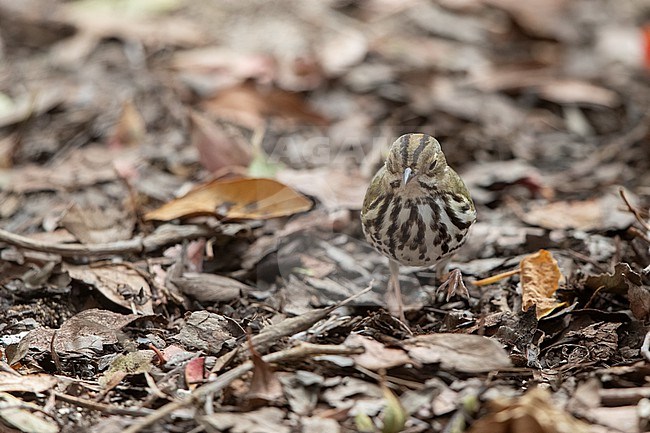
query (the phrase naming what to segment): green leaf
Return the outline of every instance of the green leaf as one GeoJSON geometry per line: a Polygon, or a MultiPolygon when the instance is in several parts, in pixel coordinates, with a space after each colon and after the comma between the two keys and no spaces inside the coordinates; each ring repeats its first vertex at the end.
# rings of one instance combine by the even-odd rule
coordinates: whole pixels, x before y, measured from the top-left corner
{"type": "Polygon", "coordinates": [[[357,430],[361,433],[371,433],[376,431],[376,428],[371,418],[367,414],[363,413],[358,413],[354,419],[357,430]]]}
{"type": "Polygon", "coordinates": [[[384,415],[383,419],[384,423],[382,433],[400,433],[404,428],[408,415],[404,409],[399,399],[385,386],[383,386],[383,392],[386,403],[386,407],[384,410],[384,415]]]}

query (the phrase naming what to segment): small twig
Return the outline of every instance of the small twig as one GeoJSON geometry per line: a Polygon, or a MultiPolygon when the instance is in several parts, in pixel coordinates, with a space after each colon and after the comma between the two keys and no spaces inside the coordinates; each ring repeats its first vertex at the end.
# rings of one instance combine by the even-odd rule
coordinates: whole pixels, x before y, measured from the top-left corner
{"type": "Polygon", "coordinates": [[[53,393],[56,398],[62,401],[78,406],[108,414],[115,415],[122,415],[139,417],[146,416],[154,412],[153,410],[144,408],[138,409],[122,408],[109,405],[88,400],[55,391],[53,393]]]}
{"type": "MultiPolygon", "coordinates": [[[[253,362],[249,360],[221,375],[214,381],[195,389],[188,400],[171,402],[161,407],[149,415],[139,420],[128,428],[123,431],[123,433],[136,433],[162,419],[177,410],[184,407],[198,402],[203,398],[210,394],[218,392],[224,389],[232,382],[253,369],[253,362]]],[[[262,360],[268,363],[281,362],[298,359],[298,360],[318,355],[344,355],[359,354],[364,351],[360,348],[353,348],[340,345],[316,345],[307,343],[303,343],[298,346],[263,356],[262,360]]]]}
{"type": "Polygon", "coordinates": [[[425,385],[423,383],[395,377],[383,375],[383,376],[359,365],[355,365],[355,369],[373,379],[377,381],[378,383],[384,380],[387,387],[394,389],[399,389],[399,386],[404,386],[416,390],[420,390],[425,388],[425,385]]]}
{"type": "Polygon", "coordinates": [[[43,242],[19,235],[0,229],[0,241],[19,247],[36,251],[58,254],[64,257],[85,256],[101,256],[134,253],[139,253],[152,251],[171,243],[177,243],[184,240],[213,235],[215,232],[205,227],[190,225],[179,226],[165,225],[146,237],[138,237],[128,240],[99,244],[74,244],[43,242]]]}
{"type": "Polygon", "coordinates": [[[648,132],[650,121],[650,109],[643,114],[643,115],[637,124],[627,131],[622,134],[617,134],[615,138],[602,146],[590,156],[576,164],[570,170],[570,175],[574,178],[582,177],[592,172],[599,165],[613,158],[629,145],[643,139],[648,132]]]}
{"type": "Polygon", "coordinates": [[[57,370],[55,371],[60,372],[64,371],[63,370],[62,364],[58,355],[55,348],[55,340],[57,336],[57,330],[54,330],[50,342],[50,350],[51,356],[57,370]]]}
{"type": "Polygon", "coordinates": [[[650,243],[650,237],[635,227],[631,227],[627,229],[629,233],[644,240],[645,242],[650,243]]]}
{"type": "Polygon", "coordinates": [[[626,196],[623,188],[619,188],[619,193],[624,201],[630,212],[632,212],[636,219],[642,226],[646,231],[650,231],[650,226],[642,217],[638,209],[634,208],[626,196]]]}
{"type": "Polygon", "coordinates": [[[492,284],[501,280],[520,273],[520,268],[500,273],[493,276],[472,282],[473,286],[483,286],[487,285],[492,284]]]}
{"type": "Polygon", "coordinates": [[[564,252],[569,255],[592,265],[597,269],[603,272],[607,272],[607,268],[595,260],[588,256],[579,252],[569,249],[565,249],[564,252]]]}
{"type": "MultiPolygon", "coordinates": [[[[345,305],[371,290],[372,286],[372,280],[371,284],[363,290],[330,307],[309,311],[301,315],[286,319],[276,324],[263,329],[260,333],[252,337],[252,342],[258,352],[265,353],[270,347],[281,339],[309,329],[312,326],[317,322],[328,316],[332,311],[345,305]]],[[[246,348],[242,353],[248,353],[246,348]]]]}
{"type": "Polygon", "coordinates": [[[583,308],[585,310],[591,307],[596,298],[604,288],[606,286],[599,286],[592,294],[590,297],[590,298],[583,308]]]}

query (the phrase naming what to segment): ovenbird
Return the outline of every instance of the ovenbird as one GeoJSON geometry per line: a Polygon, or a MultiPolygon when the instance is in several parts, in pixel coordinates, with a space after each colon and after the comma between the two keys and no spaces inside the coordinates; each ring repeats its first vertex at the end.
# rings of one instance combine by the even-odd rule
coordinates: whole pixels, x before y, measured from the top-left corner
{"type": "MultiPolygon", "coordinates": [[[[391,312],[403,319],[403,306],[398,276],[400,264],[411,266],[431,266],[442,261],[448,261],[448,257],[465,242],[470,226],[476,221],[476,210],[466,185],[456,172],[448,166],[439,142],[428,134],[404,134],[392,144],[385,162],[373,178],[365,196],[361,213],[361,218],[364,234],[373,247],[389,258],[390,273],[388,299],[391,312]]],[[[467,297],[467,291],[462,282],[462,277],[459,270],[453,270],[447,280],[439,289],[447,288],[448,299],[460,286],[467,297]]],[[[442,275],[443,267],[437,269],[438,276],[442,275]]]]}

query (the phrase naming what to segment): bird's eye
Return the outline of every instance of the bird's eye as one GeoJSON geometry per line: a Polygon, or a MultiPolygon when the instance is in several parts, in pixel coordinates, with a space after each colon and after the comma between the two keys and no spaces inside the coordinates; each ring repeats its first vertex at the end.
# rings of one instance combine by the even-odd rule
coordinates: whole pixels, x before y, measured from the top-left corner
{"type": "Polygon", "coordinates": [[[396,188],[400,186],[400,182],[399,180],[395,180],[390,183],[391,187],[396,188]]]}
{"type": "Polygon", "coordinates": [[[430,164],[429,169],[429,171],[433,171],[436,166],[437,162],[437,160],[435,160],[430,164]]]}

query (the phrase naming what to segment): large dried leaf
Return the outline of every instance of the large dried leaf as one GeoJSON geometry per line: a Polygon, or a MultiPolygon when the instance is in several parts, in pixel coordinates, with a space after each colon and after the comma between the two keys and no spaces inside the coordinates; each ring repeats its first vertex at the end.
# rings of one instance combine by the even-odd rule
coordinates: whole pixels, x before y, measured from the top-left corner
{"type": "Polygon", "coordinates": [[[117,344],[124,336],[122,331],[123,327],[142,317],[134,314],[124,315],[105,310],[95,309],[90,309],[81,312],[64,322],[59,330],[42,327],[32,330],[23,338],[9,361],[12,364],[22,359],[30,349],[42,352],[49,353],[53,347],[56,352],[66,352],[88,354],[94,355],[97,351],[101,351],[104,345],[117,344]]]}
{"type": "Polygon", "coordinates": [[[53,388],[57,383],[56,377],[45,374],[16,375],[8,372],[4,372],[0,372],[0,392],[42,393],[53,388]]]}
{"type": "Polygon", "coordinates": [[[382,369],[388,369],[406,364],[411,362],[411,358],[402,349],[385,347],[385,345],[371,338],[356,334],[350,334],[345,342],[346,345],[355,346],[360,346],[364,348],[364,353],[352,356],[356,364],[367,369],[375,371],[382,369]]]}
{"type": "Polygon", "coordinates": [[[217,215],[232,219],[265,219],[291,215],[309,210],[313,204],[310,200],[286,186],[272,179],[256,178],[247,178],[234,180],[215,180],[191,190],[187,195],[168,203],[157,209],[146,214],[144,219],[167,221],[179,218],[200,215],[217,215]]]}
{"type": "Polygon", "coordinates": [[[642,280],[640,275],[631,269],[629,264],[625,263],[617,263],[612,273],[605,273],[598,275],[588,276],[585,282],[585,287],[594,291],[599,290],[612,293],[621,294],[627,294],[630,304],[630,308],[634,316],[640,320],[644,320],[650,316],[650,290],[647,286],[642,284],[642,280]]]}
{"type": "Polygon", "coordinates": [[[556,308],[564,304],[556,299],[554,295],[558,288],[561,275],[557,262],[550,252],[546,250],[540,250],[536,253],[528,256],[521,261],[520,266],[522,293],[522,310],[526,311],[535,305],[537,320],[547,315],[556,308]]]}
{"type": "Polygon", "coordinates": [[[216,91],[234,86],[250,79],[263,83],[268,83],[276,76],[278,67],[273,57],[265,53],[243,51],[224,46],[208,46],[181,51],[175,54],[172,61],[173,67],[178,71],[182,81],[200,96],[212,94],[216,91]]]}
{"type": "Polygon", "coordinates": [[[485,3],[507,11],[518,24],[528,32],[536,35],[568,41],[574,40],[579,37],[579,28],[571,18],[571,7],[572,2],[565,0],[530,0],[525,2],[514,0],[481,0],[485,3]]]}
{"type": "Polygon", "coordinates": [[[224,302],[228,302],[241,297],[254,289],[250,286],[228,277],[214,274],[200,273],[186,273],[179,277],[172,278],[171,282],[180,289],[180,291],[196,299],[201,302],[209,302],[213,303],[224,302]]]}
{"type": "Polygon", "coordinates": [[[223,316],[205,311],[197,311],[189,314],[179,332],[174,338],[186,347],[197,348],[207,353],[218,353],[226,342],[234,342],[234,339],[241,336],[241,328],[237,327],[233,323],[223,316]]]}
{"type": "Polygon", "coordinates": [[[94,267],[73,265],[65,263],[63,268],[70,274],[71,278],[81,281],[96,288],[100,292],[111,301],[127,309],[136,311],[145,314],[153,314],[152,296],[151,289],[146,279],[135,270],[130,267],[123,265],[119,265],[98,266],[94,267]]]}
{"type": "Polygon", "coordinates": [[[625,263],[617,263],[612,273],[604,273],[597,275],[591,275],[586,278],[585,283],[585,287],[594,290],[603,290],[610,293],[625,294],[629,289],[631,284],[635,285],[639,285],[642,283],[640,275],[632,270],[629,264],[625,263]]]}
{"type": "Polygon", "coordinates": [[[442,369],[452,370],[465,373],[474,373],[487,372],[511,367],[510,359],[507,353],[498,342],[487,337],[477,335],[442,333],[417,336],[403,342],[403,347],[407,350],[410,357],[417,362],[426,364],[439,363],[442,369]]]}
{"type": "Polygon", "coordinates": [[[475,422],[470,429],[468,433],[505,433],[512,432],[543,433],[586,433],[590,431],[588,425],[576,419],[569,413],[554,405],[548,391],[540,388],[534,388],[521,397],[491,401],[492,412],[475,422]]]}

